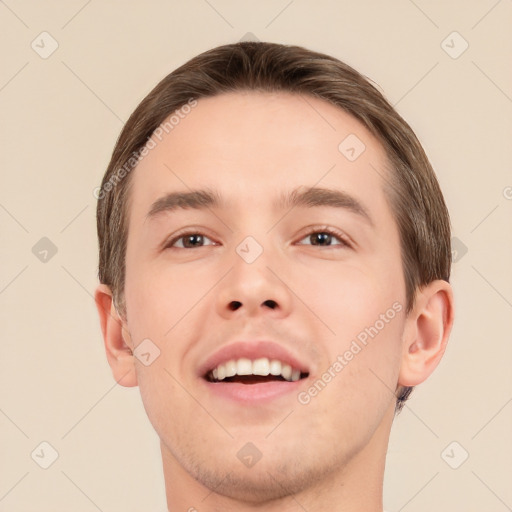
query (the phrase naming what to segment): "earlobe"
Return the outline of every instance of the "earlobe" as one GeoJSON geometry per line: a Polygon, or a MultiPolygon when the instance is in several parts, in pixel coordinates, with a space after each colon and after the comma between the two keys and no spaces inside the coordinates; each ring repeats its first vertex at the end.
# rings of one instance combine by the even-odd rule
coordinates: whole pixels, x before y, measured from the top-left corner
{"type": "Polygon", "coordinates": [[[99,316],[100,323],[107,359],[115,379],[120,385],[127,387],[132,387],[137,385],[137,378],[131,340],[126,323],[119,315],[114,306],[112,292],[109,286],[101,284],[96,288],[95,295],[95,301],[99,316]]]}
{"type": "Polygon", "coordinates": [[[452,289],[449,283],[443,280],[436,280],[424,287],[417,295],[414,308],[408,315],[404,331],[403,342],[402,362],[400,370],[398,384],[402,386],[415,386],[426,380],[438,365],[445,351],[454,319],[454,302],[452,289]]]}

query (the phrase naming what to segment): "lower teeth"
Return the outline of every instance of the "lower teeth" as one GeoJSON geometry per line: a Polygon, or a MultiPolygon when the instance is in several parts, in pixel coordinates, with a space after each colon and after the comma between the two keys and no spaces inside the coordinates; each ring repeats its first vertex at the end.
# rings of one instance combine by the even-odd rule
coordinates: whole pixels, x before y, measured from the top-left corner
{"type": "Polygon", "coordinates": [[[274,376],[270,375],[266,376],[250,375],[242,376],[236,375],[232,377],[227,377],[221,380],[214,379],[211,374],[208,379],[212,382],[228,382],[226,383],[234,382],[246,384],[253,384],[266,382],[277,381],[283,381],[288,382],[281,376],[274,376]]]}

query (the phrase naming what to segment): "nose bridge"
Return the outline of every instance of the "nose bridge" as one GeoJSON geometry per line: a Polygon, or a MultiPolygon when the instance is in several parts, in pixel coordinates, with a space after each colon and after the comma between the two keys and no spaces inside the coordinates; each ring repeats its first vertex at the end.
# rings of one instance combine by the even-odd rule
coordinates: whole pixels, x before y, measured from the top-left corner
{"type": "Polygon", "coordinates": [[[270,215],[265,215],[265,210],[261,205],[253,199],[247,197],[247,201],[244,207],[245,213],[240,214],[236,222],[236,226],[235,241],[237,234],[241,239],[234,248],[236,254],[233,261],[234,265],[243,269],[247,266],[266,270],[265,265],[277,265],[277,247],[274,247],[275,239],[275,230],[269,232],[272,220],[270,215]]]}
{"type": "Polygon", "coordinates": [[[265,231],[260,230],[257,234],[245,236],[235,247],[231,265],[231,270],[224,281],[218,297],[219,307],[223,314],[241,309],[253,315],[262,308],[283,311],[288,311],[290,303],[289,291],[283,281],[278,276],[282,263],[279,259],[280,252],[278,248],[272,246],[272,237],[266,235],[265,231]]]}

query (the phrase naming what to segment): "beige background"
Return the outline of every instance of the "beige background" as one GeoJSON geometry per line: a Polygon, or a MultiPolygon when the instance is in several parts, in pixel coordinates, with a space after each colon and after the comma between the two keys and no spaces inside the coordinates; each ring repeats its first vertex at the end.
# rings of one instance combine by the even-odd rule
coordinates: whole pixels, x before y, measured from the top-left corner
{"type": "Polygon", "coordinates": [[[8,0],[0,3],[0,43],[3,61],[0,69],[1,153],[0,225],[2,234],[0,276],[1,339],[0,350],[0,512],[162,511],[166,509],[158,439],[147,418],[137,389],[117,386],[108,368],[92,294],[96,285],[97,250],[94,188],[99,185],[121,127],[138,103],[163,76],[199,52],[221,44],[238,41],[251,31],[259,40],[296,44],[334,55],[373,79],[416,131],[434,165],[450,209],[457,252],[452,274],[458,315],[446,356],[432,377],[416,390],[392,429],[385,481],[386,511],[504,512],[512,509],[512,388],[511,384],[512,270],[512,175],[511,171],[512,95],[512,0],[351,2],[289,0],[241,2],[218,0],[128,2],[87,0],[37,2],[8,0]],[[34,247],[43,236],[51,240],[58,251],[42,262],[44,245],[34,247]],[[46,470],[38,465],[51,459],[45,440],[59,453],[56,461],[46,470]],[[48,56],[53,39],[59,46],[48,56]]]}

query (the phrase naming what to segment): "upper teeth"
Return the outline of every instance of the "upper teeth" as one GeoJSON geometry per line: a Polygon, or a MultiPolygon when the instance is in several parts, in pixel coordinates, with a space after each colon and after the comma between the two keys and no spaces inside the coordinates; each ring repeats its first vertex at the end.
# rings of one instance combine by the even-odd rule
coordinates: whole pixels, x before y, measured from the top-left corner
{"type": "Polygon", "coordinates": [[[267,358],[260,358],[255,360],[251,360],[247,358],[241,358],[237,360],[230,360],[223,364],[220,364],[211,371],[213,378],[220,381],[228,377],[232,377],[236,375],[256,375],[263,376],[272,375],[277,376],[281,375],[285,380],[292,381],[296,381],[300,379],[301,371],[293,368],[289,365],[275,359],[271,360],[267,358]]]}

